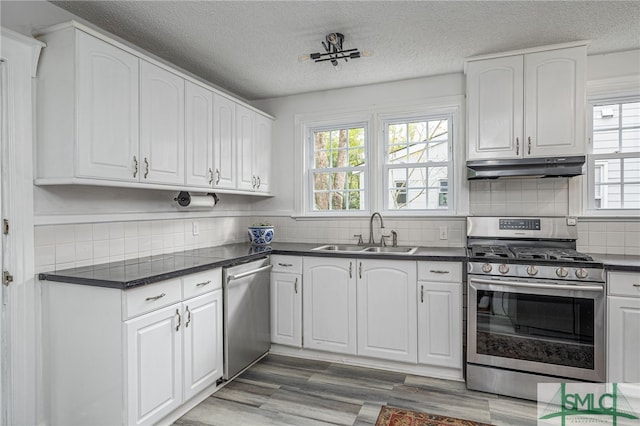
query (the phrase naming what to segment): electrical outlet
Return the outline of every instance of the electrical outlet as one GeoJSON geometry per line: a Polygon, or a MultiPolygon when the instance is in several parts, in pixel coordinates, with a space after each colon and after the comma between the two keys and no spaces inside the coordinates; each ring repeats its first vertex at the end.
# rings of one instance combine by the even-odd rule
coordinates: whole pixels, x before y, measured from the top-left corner
{"type": "Polygon", "coordinates": [[[576,226],[577,224],[577,218],[575,217],[568,217],[567,220],[567,225],[570,226],[576,226]]]}
{"type": "Polygon", "coordinates": [[[199,226],[198,222],[194,222],[196,221],[192,222],[192,235],[195,236],[199,235],[199,226]]]}
{"type": "Polygon", "coordinates": [[[439,236],[440,240],[447,240],[448,238],[448,231],[446,226],[441,226],[439,229],[439,236]]]}

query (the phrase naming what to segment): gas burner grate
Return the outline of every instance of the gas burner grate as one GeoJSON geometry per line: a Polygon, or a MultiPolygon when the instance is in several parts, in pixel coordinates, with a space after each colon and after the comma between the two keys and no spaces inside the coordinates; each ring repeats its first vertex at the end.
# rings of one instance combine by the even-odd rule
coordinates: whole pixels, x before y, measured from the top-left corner
{"type": "Polygon", "coordinates": [[[503,246],[496,245],[492,246],[484,245],[473,245],[471,248],[471,253],[472,257],[491,258],[495,258],[499,259],[504,258],[511,258],[514,256],[511,252],[507,247],[503,246]]]}
{"type": "Polygon", "coordinates": [[[590,256],[571,249],[547,248],[538,248],[514,247],[513,250],[516,259],[531,260],[549,260],[569,262],[589,262],[594,259],[590,256]]]}

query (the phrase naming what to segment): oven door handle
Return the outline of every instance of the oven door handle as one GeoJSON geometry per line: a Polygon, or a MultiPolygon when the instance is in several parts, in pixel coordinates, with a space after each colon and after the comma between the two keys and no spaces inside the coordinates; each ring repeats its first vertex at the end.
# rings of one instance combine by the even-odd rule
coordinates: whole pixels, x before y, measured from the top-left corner
{"type": "Polygon", "coordinates": [[[545,284],[536,284],[508,281],[489,280],[476,278],[471,278],[469,282],[473,282],[482,284],[501,285],[518,287],[533,288],[555,289],[560,290],[571,290],[594,291],[604,292],[604,286],[592,285],[567,285],[545,284]]]}

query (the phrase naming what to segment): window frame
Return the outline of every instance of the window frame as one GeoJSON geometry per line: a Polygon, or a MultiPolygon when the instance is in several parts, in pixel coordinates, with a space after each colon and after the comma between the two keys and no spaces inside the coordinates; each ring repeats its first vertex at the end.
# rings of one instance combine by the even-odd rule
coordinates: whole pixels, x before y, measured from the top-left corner
{"type": "MultiPolygon", "coordinates": [[[[379,152],[381,176],[380,186],[378,192],[381,196],[382,204],[379,208],[385,215],[392,216],[452,216],[456,214],[455,200],[457,199],[455,192],[462,189],[455,187],[455,167],[454,148],[456,137],[456,111],[447,106],[440,108],[428,108],[421,112],[402,113],[383,116],[379,118],[380,127],[379,152]],[[406,124],[419,121],[433,121],[443,119],[448,119],[447,162],[439,162],[408,163],[404,165],[392,166],[388,161],[388,126],[392,124],[406,124]],[[389,171],[396,168],[425,167],[433,167],[447,167],[447,178],[448,186],[447,199],[448,203],[447,208],[421,209],[397,209],[389,208],[389,188],[391,188],[389,180],[389,171]]],[[[441,190],[440,180],[438,178],[438,194],[441,190]]]]}
{"type": "MultiPolygon", "coordinates": [[[[584,214],[588,216],[608,217],[617,216],[636,216],[640,215],[640,209],[626,208],[596,208],[595,192],[596,162],[600,160],[634,158],[638,158],[640,154],[638,151],[623,153],[594,154],[594,142],[593,115],[594,107],[605,104],[619,104],[636,102],[640,102],[640,94],[635,94],[607,95],[593,96],[588,99],[587,117],[589,141],[586,164],[586,178],[583,187],[583,206],[584,214]]],[[[601,200],[605,195],[601,193],[601,200]]]]}
{"type": "Polygon", "coordinates": [[[369,211],[370,197],[368,190],[370,186],[370,178],[369,165],[371,161],[369,157],[370,147],[370,123],[367,121],[353,122],[349,121],[341,124],[335,123],[334,124],[312,125],[306,126],[305,133],[305,138],[306,152],[305,163],[306,199],[305,213],[308,215],[330,216],[341,215],[352,216],[361,214],[369,211]],[[360,171],[363,175],[362,186],[362,208],[357,210],[314,210],[315,199],[314,194],[314,187],[313,172],[319,169],[310,166],[315,165],[314,134],[316,132],[333,131],[354,128],[364,128],[364,166],[356,168],[352,167],[335,167],[327,169],[328,173],[337,172],[349,172],[355,170],[360,171]]]}

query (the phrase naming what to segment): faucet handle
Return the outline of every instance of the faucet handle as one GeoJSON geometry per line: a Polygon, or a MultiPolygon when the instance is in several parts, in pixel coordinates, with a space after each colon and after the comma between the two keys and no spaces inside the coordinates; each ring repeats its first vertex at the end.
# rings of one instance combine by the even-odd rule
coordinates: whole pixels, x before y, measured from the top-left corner
{"type": "Polygon", "coordinates": [[[352,236],[357,237],[358,237],[358,243],[356,244],[360,245],[364,245],[363,238],[362,239],[362,234],[356,234],[352,236]]]}
{"type": "Polygon", "coordinates": [[[387,244],[386,243],[385,238],[388,238],[392,236],[390,235],[381,235],[381,246],[386,247],[387,244]]]}
{"type": "Polygon", "coordinates": [[[398,236],[396,231],[395,230],[391,230],[392,240],[392,247],[397,247],[398,240],[398,236]]]}

